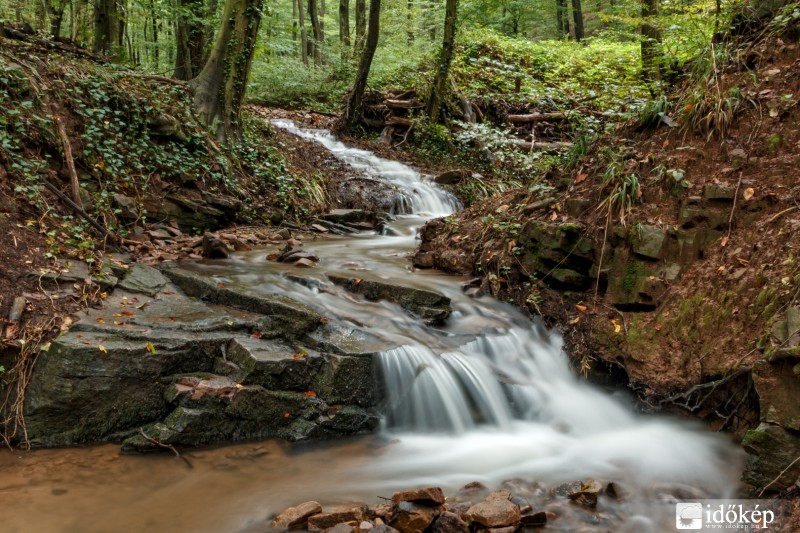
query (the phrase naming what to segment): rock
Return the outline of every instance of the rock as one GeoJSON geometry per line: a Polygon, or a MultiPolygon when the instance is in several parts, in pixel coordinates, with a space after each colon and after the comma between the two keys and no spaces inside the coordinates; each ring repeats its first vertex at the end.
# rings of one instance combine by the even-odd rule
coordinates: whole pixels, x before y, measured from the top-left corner
{"type": "Polygon", "coordinates": [[[547,513],[541,512],[542,511],[530,514],[521,516],[520,521],[523,527],[544,527],[547,523],[547,513]]]}
{"type": "Polygon", "coordinates": [[[123,280],[119,282],[118,287],[128,292],[144,294],[151,297],[154,296],[164,289],[168,281],[159,271],[151,267],[139,264],[134,264],[127,272],[123,280]]]}
{"type": "Polygon", "coordinates": [[[113,193],[112,198],[115,206],[119,211],[119,216],[124,219],[129,220],[135,220],[139,219],[138,207],[134,199],[119,193],[113,193]]]}
{"type": "Polygon", "coordinates": [[[465,522],[456,514],[452,512],[445,511],[440,514],[433,523],[431,531],[434,533],[469,533],[469,528],[465,522]]]}
{"type": "Polygon", "coordinates": [[[293,264],[296,267],[308,268],[312,268],[316,266],[316,262],[310,259],[306,258],[301,258],[293,262],[293,264]]]}
{"type": "Polygon", "coordinates": [[[203,236],[202,247],[202,256],[213,259],[224,259],[229,257],[230,250],[225,242],[212,234],[207,233],[203,236]]]}
{"type": "Polygon", "coordinates": [[[253,312],[271,317],[275,327],[289,337],[299,337],[315,329],[320,326],[322,317],[311,308],[288,297],[280,295],[258,295],[246,289],[222,287],[214,280],[172,265],[162,264],[160,267],[163,273],[189,296],[196,297],[211,303],[228,306],[253,312]]]}
{"type": "Polygon", "coordinates": [[[353,522],[349,522],[347,523],[339,523],[332,527],[323,530],[324,533],[354,533],[356,529],[353,524],[353,522]]]}
{"type": "Polygon", "coordinates": [[[733,202],[736,192],[735,186],[724,184],[709,183],[705,185],[703,193],[703,199],[708,202],[733,202]]]}
{"type": "Polygon", "coordinates": [[[430,507],[412,502],[402,501],[394,506],[389,525],[396,529],[402,533],[423,533],[433,521],[436,516],[436,510],[430,507]]]}
{"type": "Polygon", "coordinates": [[[584,289],[590,284],[590,279],[585,275],[570,269],[557,268],[552,270],[549,276],[551,285],[559,288],[572,289],[584,289]]]}
{"type": "Polygon", "coordinates": [[[596,481],[592,480],[585,483],[581,483],[581,486],[576,490],[571,491],[568,496],[573,502],[586,507],[596,507],[597,503],[598,497],[603,490],[603,485],[596,481]]]}
{"type": "Polygon", "coordinates": [[[794,372],[798,362],[793,357],[776,361],[758,361],[753,365],[752,376],[759,398],[761,421],[778,425],[791,430],[800,431],[800,381],[800,377],[794,372]]]}
{"type": "Polygon", "coordinates": [[[328,213],[321,216],[320,219],[342,225],[349,224],[359,224],[366,223],[373,227],[375,226],[378,216],[377,218],[376,212],[358,209],[335,209],[328,213]]]}
{"type": "Polygon", "coordinates": [[[359,523],[367,518],[362,508],[354,508],[347,510],[316,514],[308,518],[308,527],[309,531],[320,530],[331,528],[341,523],[352,522],[359,523]]]}
{"type": "Polygon", "coordinates": [[[283,530],[305,526],[309,517],[315,514],[321,513],[322,509],[320,504],[315,501],[309,501],[287,509],[278,515],[271,523],[273,527],[283,530]]]}
{"type": "Polygon", "coordinates": [[[461,181],[467,174],[464,170],[456,169],[443,172],[434,177],[434,182],[443,185],[449,185],[457,183],[461,181]]]}
{"type": "Polygon", "coordinates": [[[382,524],[378,524],[370,530],[370,533],[399,533],[398,530],[388,525],[382,524]]]}
{"type": "Polygon", "coordinates": [[[736,148],[729,151],[728,155],[731,160],[747,160],[747,154],[745,150],[740,148],[736,148]]]}
{"type": "Polygon", "coordinates": [[[435,256],[433,252],[419,252],[414,255],[413,260],[413,266],[420,268],[433,268],[435,265],[435,256]]]}
{"type": "Polygon", "coordinates": [[[641,226],[640,230],[634,232],[632,249],[635,254],[646,259],[657,261],[662,258],[662,251],[667,234],[665,230],[654,226],[641,226]]]}
{"type": "Polygon", "coordinates": [[[390,283],[329,275],[328,278],[335,284],[343,287],[350,292],[364,296],[369,301],[385,300],[396,304],[418,317],[429,321],[444,321],[452,311],[449,298],[433,291],[421,289],[390,283]]]}
{"type": "Polygon", "coordinates": [[[517,526],[506,526],[508,527],[493,528],[489,528],[488,531],[492,533],[513,533],[517,530],[517,526]]]}
{"type": "Polygon", "coordinates": [[[289,229],[285,228],[281,228],[281,229],[274,233],[271,237],[273,240],[289,240],[291,237],[291,233],[289,229]]]}
{"type": "Polygon", "coordinates": [[[759,489],[769,486],[768,492],[781,492],[793,486],[800,481],[800,461],[794,462],[800,454],[800,435],[772,424],[762,423],[756,429],[748,431],[742,441],[742,445],[749,455],[742,480],[747,483],[759,489]]]}
{"type": "Polygon", "coordinates": [[[362,521],[359,525],[357,529],[357,530],[361,532],[365,532],[371,530],[374,526],[374,524],[368,521],[362,521]]]}
{"type": "Polygon", "coordinates": [[[422,489],[398,492],[392,495],[392,502],[396,504],[402,502],[411,502],[428,505],[437,506],[443,505],[445,502],[445,497],[441,488],[437,487],[430,487],[422,489]]]}
{"type": "Polygon", "coordinates": [[[519,523],[521,514],[518,506],[509,500],[510,495],[510,491],[496,491],[488,495],[485,500],[471,507],[465,514],[465,519],[482,525],[489,528],[495,528],[515,525],[519,523]]]}

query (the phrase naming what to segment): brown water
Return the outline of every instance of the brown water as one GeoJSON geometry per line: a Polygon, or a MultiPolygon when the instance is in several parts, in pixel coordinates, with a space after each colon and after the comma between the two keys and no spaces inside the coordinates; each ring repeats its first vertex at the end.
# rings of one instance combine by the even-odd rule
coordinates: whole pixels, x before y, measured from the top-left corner
{"type": "Polygon", "coordinates": [[[184,456],[191,466],[175,456],[160,454],[147,456],[121,455],[116,445],[25,452],[0,450],[0,506],[3,518],[0,530],[6,533],[50,532],[79,533],[163,531],[238,532],[264,523],[270,515],[288,506],[312,497],[324,503],[361,499],[372,502],[375,494],[360,493],[348,479],[348,472],[381,452],[370,446],[372,439],[363,438],[344,443],[310,446],[291,446],[275,441],[242,444],[188,452],[184,456]]]}

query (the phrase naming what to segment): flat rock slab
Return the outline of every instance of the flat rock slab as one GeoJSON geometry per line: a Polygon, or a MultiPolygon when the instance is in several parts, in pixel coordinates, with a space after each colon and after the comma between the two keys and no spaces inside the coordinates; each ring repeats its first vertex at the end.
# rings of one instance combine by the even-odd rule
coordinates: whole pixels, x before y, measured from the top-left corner
{"type": "Polygon", "coordinates": [[[429,487],[416,490],[398,492],[392,495],[392,502],[396,504],[404,501],[409,502],[421,503],[427,505],[439,506],[445,504],[445,496],[441,488],[437,487],[429,487]]]}
{"type": "Polygon", "coordinates": [[[293,507],[288,508],[282,512],[272,521],[271,525],[277,529],[284,530],[306,525],[309,517],[315,514],[321,513],[322,509],[321,505],[315,501],[308,501],[293,507]]]}
{"type": "Polygon", "coordinates": [[[167,285],[168,281],[159,271],[151,267],[139,264],[131,266],[124,278],[117,286],[122,289],[132,293],[140,293],[149,296],[154,296],[162,290],[167,285]]]}
{"type": "Polygon", "coordinates": [[[470,521],[475,522],[489,528],[505,527],[515,525],[519,523],[521,515],[519,506],[509,501],[510,491],[496,491],[488,496],[484,501],[472,506],[465,514],[465,518],[470,521]]]}
{"type": "Polygon", "coordinates": [[[369,301],[388,301],[398,305],[415,316],[422,319],[437,322],[446,320],[452,312],[450,298],[433,291],[386,282],[328,275],[331,282],[344,288],[349,292],[361,295],[369,301]]]}

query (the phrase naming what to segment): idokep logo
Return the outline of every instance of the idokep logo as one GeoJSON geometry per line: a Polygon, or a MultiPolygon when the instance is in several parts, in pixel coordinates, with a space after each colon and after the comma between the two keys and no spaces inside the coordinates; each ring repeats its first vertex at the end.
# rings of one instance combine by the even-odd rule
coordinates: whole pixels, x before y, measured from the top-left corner
{"type": "Polygon", "coordinates": [[[676,518],[676,528],[680,530],[698,530],[703,528],[703,508],[702,503],[696,502],[685,502],[683,503],[677,503],[675,512],[676,518]]]}

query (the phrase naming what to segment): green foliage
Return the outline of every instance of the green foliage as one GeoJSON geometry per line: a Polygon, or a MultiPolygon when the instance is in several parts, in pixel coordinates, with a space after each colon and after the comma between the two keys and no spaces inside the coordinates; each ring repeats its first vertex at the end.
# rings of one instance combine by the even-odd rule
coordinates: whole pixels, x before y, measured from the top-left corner
{"type": "Polygon", "coordinates": [[[630,212],[640,196],[640,187],[638,175],[627,168],[627,159],[621,154],[609,148],[604,153],[608,163],[602,179],[603,188],[611,190],[600,205],[608,207],[609,214],[615,211],[619,218],[620,223],[624,226],[626,222],[625,217],[630,212]]]}

